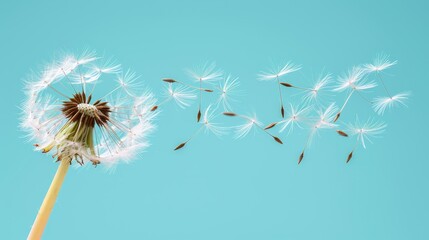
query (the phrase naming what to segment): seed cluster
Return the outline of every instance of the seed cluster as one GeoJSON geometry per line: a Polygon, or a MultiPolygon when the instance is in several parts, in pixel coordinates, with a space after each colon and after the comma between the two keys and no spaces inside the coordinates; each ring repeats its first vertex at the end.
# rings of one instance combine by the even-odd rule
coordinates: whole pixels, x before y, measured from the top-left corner
{"type": "Polygon", "coordinates": [[[96,125],[101,126],[105,124],[109,121],[109,117],[111,110],[107,102],[103,102],[100,100],[98,100],[92,104],[90,103],[92,96],[90,95],[87,99],[85,92],[73,94],[73,97],[68,100],[63,102],[62,113],[72,122],[80,122],[89,127],[93,127],[96,125]]]}

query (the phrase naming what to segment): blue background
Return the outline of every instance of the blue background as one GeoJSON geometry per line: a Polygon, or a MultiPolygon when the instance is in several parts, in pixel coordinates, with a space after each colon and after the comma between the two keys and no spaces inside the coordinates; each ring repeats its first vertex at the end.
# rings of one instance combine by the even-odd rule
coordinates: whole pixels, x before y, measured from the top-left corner
{"type": "MultiPolygon", "coordinates": [[[[151,138],[151,146],[142,158],[129,165],[121,165],[112,173],[100,168],[70,169],[44,235],[45,239],[336,239],[429,239],[428,220],[429,182],[427,146],[429,112],[427,105],[429,41],[427,3],[422,1],[147,1],[1,1],[0,6],[1,153],[0,180],[0,239],[25,239],[56,169],[50,157],[34,151],[18,126],[19,106],[24,97],[23,80],[31,69],[38,70],[42,63],[50,60],[60,50],[78,52],[87,47],[114,57],[122,64],[138,72],[156,94],[161,94],[163,77],[186,78],[183,69],[212,59],[226,71],[240,77],[242,90],[246,92],[237,111],[247,113],[255,111],[263,122],[267,123],[279,118],[275,84],[257,81],[256,74],[270,66],[271,60],[291,60],[304,66],[300,76],[307,80],[324,69],[337,75],[353,65],[368,62],[378,53],[388,53],[400,63],[388,73],[393,75],[386,83],[393,92],[412,90],[408,108],[398,108],[382,117],[388,125],[387,131],[364,151],[361,147],[349,165],[343,163],[354,141],[341,139],[333,133],[327,132],[317,138],[299,167],[296,162],[305,138],[303,130],[289,137],[281,135],[285,143],[283,147],[258,132],[238,141],[229,136],[219,139],[212,135],[200,135],[183,150],[175,153],[171,149],[195,129],[195,105],[185,111],[169,104],[157,119],[158,130],[151,138]]],[[[374,115],[365,103],[356,98],[350,107],[364,115],[374,115]]],[[[236,125],[240,122],[220,117],[219,122],[236,125]]]]}

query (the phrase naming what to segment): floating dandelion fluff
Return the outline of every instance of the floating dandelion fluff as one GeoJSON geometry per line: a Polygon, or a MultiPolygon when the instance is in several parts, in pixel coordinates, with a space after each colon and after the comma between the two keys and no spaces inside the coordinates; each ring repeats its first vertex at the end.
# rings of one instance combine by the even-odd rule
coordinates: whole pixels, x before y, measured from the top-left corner
{"type": "Polygon", "coordinates": [[[231,111],[231,101],[232,101],[236,100],[233,98],[234,94],[238,91],[238,88],[240,85],[238,81],[238,77],[233,77],[229,74],[223,81],[219,83],[219,87],[218,89],[220,93],[217,102],[218,105],[222,105],[224,110],[227,111],[231,111]]]}
{"type": "MultiPolygon", "coordinates": [[[[203,82],[211,82],[215,81],[220,80],[223,74],[223,72],[217,69],[216,70],[216,65],[213,61],[213,63],[207,63],[202,66],[196,68],[188,71],[189,75],[195,80],[199,82],[199,88],[202,89],[202,86],[203,82]]],[[[201,117],[202,103],[202,91],[200,91],[199,98],[199,102],[197,116],[197,122],[199,122],[201,117]]]]}
{"type": "Polygon", "coordinates": [[[390,61],[388,55],[380,54],[374,59],[373,63],[368,64],[364,64],[363,67],[366,71],[370,73],[373,72],[380,72],[393,66],[397,64],[397,61],[390,61]]]}
{"type": "Polygon", "coordinates": [[[283,143],[280,138],[277,137],[268,132],[267,130],[262,127],[262,123],[259,122],[256,117],[251,117],[244,115],[237,114],[233,112],[225,112],[222,114],[226,115],[224,116],[237,117],[245,120],[245,123],[236,127],[235,126],[235,130],[236,138],[241,138],[246,136],[252,129],[257,128],[261,130],[265,133],[271,137],[277,142],[281,144],[283,144],[283,143]]]}
{"type": "Polygon", "coordinates": [[[174,150],[178,150],[184,147],[190,141],[195,137],[196,137],[201,130],[205,129],[206,132],[210,132],[216,135],[217,136],[221,136],[225,134],[226,128],[221,126],[217,123],[213,122],[216,116],[215,112],[211,109],[211,105],[209,106],[208,106],[204,113],[203,117],[203,121],[199,123],[200,125],[194,133],[185,141],[176,146],[174,150]]]}
{"type": "Polygon", "coordinates": [[[303,102],[309,104],[316,102],[317,102],[321,92],[327,89],[329,83],[332,79],[332,78],[331,74],[324,74],[326,75],[321,75],[316,82],[313,87],[309,89],[305,89],[305,93],[303,97],[303,102]]]}
{"type": "Polygon", "coordinates": [[[149,110],[155,101],[151,93],[143,91],[135,74],[129,71],[121,75],[120,65],[115,65],[111,62],[96,64],[103,59],[96,56],[94,52],[86,52],[80,56],[67,55],[45,67],[40,75],[35,75],[26,84],[27,99],[23,105],[21,126],[28,134],[31,141],[35,142],[36,149],[46,153],[54,151],[53,156],[61,163],[40,209],[29,235],[29,239],[40,239],[68,168],[74,160],[81,165],[89,162],[95,165],[101,164],[111,168],[120,162],[128,162],[140,151],[149,145],[146,139],[148,135],[154,128],[153,123],[154,113],[149,110]],[[104,84],[103,88],[95,87],[104,84]]]}
{"type": "Polygon", "coordinates": [[[356,136],[356,143],[352,150],[349,154],[346,161],[348,163],[351,159],[353,157],[353,153],[360,142],[361,144],[365,149],[366,147],[366,141],[371,142],[371,138],[375,137],[379,137],[378,136],[385,131],[386,125],[387,124],[370,119],[366,122],[362,124],[357,118],[355,124],[349,124],[347,125],[348,131],[352,136],[356,136]]]}
{"type": "Polygon", "coordinates": [[[289,128],[288,134],[292,132],[295,126],[302,128],[301,123],[305,120],[307,120],[307,114],[309,113],[310,107],[308,106],[294,107],[291,103],[290,105],[290,110],[287,111],[286,117],[285,119],[278,122],[275,122],[270,124],[264,128],[266,130],[274,127],[278,125],[281,125],[280,132],[282,132],[286,129],[289,128]]]}
{"type": "Polygon", "coordinates": [[[348,103],[350,99],[355,92],[359,93],[366,90],[376,87],[377,85],[376,83],[365,78],[365,73],[366,73],[364,69],[359,67],[353,67],[348,73],[344,75],[339,78],[339,85],[333,90],[340,92],[347,90],[350,91],[338,113],[333,121],[336,122],[340,117],[342,112],[348,103]]]}
{"type": "Polygon", "coordinates": [[[269,80],[276,80],[277,82],[279,94],[280,102],[280,109],[282,117],[284,118],[284,110],[283,99],[281,89],[281,85],[287,86],[280,82],[280,78],[285,75],[290,73],[295,72],[301,69],[301,66],[289,62],[284,65],[284,66],[269,70],[269,71],[262,72],[258,75],[259,79],[264,81],[269,80]]]}
{"type": "Polygon", "coordinates": [[[307,104],[318,103],[319,98],[321,90],[322,91],[327,90],[327,86],[328,84],[332,79],[331,74],[327,74],[323,75],[323,73],[317,80],[313,86],[311,87],[305,87],[294,85],[290,83],[284,82],[280,82],[281,85],[288,88],[294,88],[300,90],[302,90],[304,94],[303,99],[303,103],[307,104]]]}
{"type": "Polygon", "coordinates": [[[152,107],[151,111],[155,111],[156,110],[161,106],[168,102],[173,101],[181,108],[183,109],[190,106],[193,100],[196,99],[196,96],[192,90],[185,86],[175,86],[174,87],[172,83],[168,84],[168,85],[165,90],[165,96],[163,101],[152,107]]]}
{"type": "Polygon", "coordinates": [[[383,115],[386,110],[395,107],[393,106],[401,105],[406,106],[405,102],[408,98],[410,94],[408,92],[404,92],[393,96],[387,97],[378,97],[374,99],[373,103],[373,107],[376,112],[381,115],[383,115]]]}
{"type": "Polygon", "coordinates": [[[402,105],[406,106],[405,102],[408,98],[410,94],[409,92],[405,92],[394,95],[391,94],[386,85],[383,79],[382,75],[383,71],[397,64],[397,61],[390,61],[388,55],[378,55],[373,62],[374,63],[364,65],[364,68],[367,73],[376,73],[377,79],[382,85],[384,90],[388,96],[386,97],[379,97],[375,98],[372,102],[374,110],[379,114],[383,115],[386,109],[389,109],[393,107],[398,105],[402,105]]]}
{"type": "Polygon", "coordinates": [[[310,145],[314,136],[319,133],[320,129],[329,129],[333,128],[337,126],[333,121],[335,119],[336,113],[338,109],[333,102],[327,108],[323,110],[321,109],[318,110],[318,116],[315,121],[311,127],[310,131],[303,149],[298,159],[298,163],[299,165],[302,161],[306,150],[310,145]]]}

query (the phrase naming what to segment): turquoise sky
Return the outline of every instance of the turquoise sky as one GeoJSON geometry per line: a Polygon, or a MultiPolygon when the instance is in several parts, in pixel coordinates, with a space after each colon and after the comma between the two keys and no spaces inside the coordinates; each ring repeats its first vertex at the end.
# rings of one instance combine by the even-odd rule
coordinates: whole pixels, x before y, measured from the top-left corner
{"type": "MultiPolygon", "coordinates": [[[[327,131],[316,138],[300,167],[296,163],[307,131],[299,131],[289,137],[280,133],[285,145],[277,144],[262,133],[256,132],[241,140],[228,136],[218,138],[212,135],[200,135],[185,148],[177,152],[171,150],[195,129],[195,105],[185,110],[169,104],[160,114],[157,121],[158,130],[151,137],[151,148],[130,165],[121,165],[113,172],[107,172],[102,167],[70,169],[44,235],[45,239],[134,239],[173,240],[214,239],[428,239],[429,165],[426,148],[429,129],[428,92],[429,18],[427,1],[149,1],[4,1],[0,3],[1,128],[0,149],[3,157],[0,172],[0,239],[25,239],[57,167],[50,157],[35,151],[18,126],[25,77],[62,50],[79,53],[82,49],[89,48],[116,58],[125,67],[137,71],[155,94],[162,96],[162,77],[186,78],[183,69],[212,60],[226,72],[239,76],[243,93],[235,110],[244,113],[257,113],[261,121],[268,123],[278,119],[278,101],[275,83],[256,81],[257,73],[271,66],[271,62],[289,60],[303,65],[302,71],[294,76],[296,81],[309,81],[323,70],[339,75],[353,65],[369,62],[379,53],[387,53],[399,63],[390,70],[387,85],[392,92],[412,91],[408,107],[397,108],[381,117],[388,125],[387,131],[364,151],[361,147],[347,166],[344,161],[354,142],[327,131]]],[[[378,117],[365,102],[355,97],[343,121],[353,120],[355,115],[378,117]]],[[[217,120],[227,125],[241,123],[221,116],[217,120]]]]}

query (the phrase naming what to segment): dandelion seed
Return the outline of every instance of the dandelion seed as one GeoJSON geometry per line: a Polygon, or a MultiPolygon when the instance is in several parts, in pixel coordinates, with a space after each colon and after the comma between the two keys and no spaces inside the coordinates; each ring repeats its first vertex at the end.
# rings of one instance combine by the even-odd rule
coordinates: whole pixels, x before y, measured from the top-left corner
{"type": "Polygon", "coordinates": [[[151,109],[154,111],[160,107],[162,105],[168,102],[173,100],[177,105],[183,109],[190,106],[192,101],[196,99],[196,95],[186,87],[182,86],[180,86],[174,87],[173,84],[168,84],[168,87],[166,88],[165,99],[151,109]]]}
{"type": "Polygon", "coordinates": [[[350,99],[354,92],[358,92],[366,90],[373,88],[377,86],[376,83],[365,78],[365,70],[359,67],[353,67],[347,74],[340,77],[338,86],[333,90],[341,92],[349,89],[349,93],[341,108],[340,109],[335,118],[334,121],[335,122],[338,120],[341,115],[342,112],[348,103],[350,99]]]}
{"type": "MultiPolygon", "coordinates": [[[[192,78],[199,82],[199,88],[202,89],[202,83],[205,82],[211,82],[216,80],[220,80],[221,76],[222,78],[223,72],[221,71],[216,69],[216,65],[213,61],[213,63],[207,63],[200,67],[193,70],[189,70],[188,72],[192,78]]],[[[199,103],[197,117],[197,122],[199,122],[201,117],[202,94],[200,90],[199,99],[199,103]]]]}
{"type": "Polygon", "coordinates": [[[348,137],[348,134],[341,130],[337,130],[336,132],[341,136],[346,137],[348,137]]]}
{"type": "Polygon", "coordinates": [[[304,157],[305,151],[303,150],[300,155],[298,159],[298,165],[301,163],[304,157]]]}
{"type": "Polygon", "coordinates": [[[409,97],[410,93],[404,92],[406,93],[401,93],[393,96],[391,97],[379,97],[374,100],[373,108],[378,114],[383,115],[385,111],[398,105],[401,105],[406,106],[405,102],[409,97]]]}
{"type": "Polygon", "coordinates": [[[390,94],[390,93],[382,77],[382,72],[387,69],[397,64],[397,61],[390,61],[388,55],[378,55],[371,64],[365,64],[363,67],[368,74],[373,73],[375,72],[377,76],[378,81],[380,81],[385,91],[390,98],[394,97],[390,94]]]}
{"type": "MultiPolygon", "coordinates": [[[[245,123],[241,125],[235,127],[235,137],[238,138],[236,139],[245,137],[246,135],[250,133],[250,131],[259,125],[261,125],[261,123],[257,120],[256,116],[252,117],[245,116],[236,114],[234,114],[234,116],[237,116],[245,120],[245,123]]],[[[232,115],[228,115],[228,116],[232,116],[232,115]]]]}
{"type": "Polygon", "coordinates": [[[217,69],[216,65],[214,62],[208,63],[208,62],[201,66],[198,66],[191,70],[188,70],[189,75],[195,80],[199,82],[210,82],[220,80],[223,75],[223,73],[221,70],[217,69]]]}
{"type": "Polygon", "coordinates": [[[273,122],[275,123],[272,123],[268,125],[263,129],[266,130],[270,129],[274,127],[279,123],[277,122],[273,122]]]}
{"type": "Polygon", "coordinates": [[[380,72],[385,70],[397,64],[397,61],[391,61],[389,60],[389,56],[387,55],[380,54],[374,59],[373,63],[363,65],[363,67],[366,71],[370,73],[373,72],[380,72]]]}
{"type": "Polygon", "coordinates": [[[309,113],[310,107],[294,107],[291,103],[290,105],[290,109],[287,115],[286,119],[283,120],[277,123],[282,125],[280,132],[282,132],[286,129],[289,128],[288,134],[289,133],[291,133],[294,129],[295,125],[296,126],[302,129],[302,126],[299,124],[302,123],[305,119],[306,121],[307,114],[309,113]]]}
{"type": "Polygon", "coordinates": [[[298,164],[300,164],[304,158],[304,154],[307,148],[310,146],[314,136],[322,129],[330,129],[336,126],[337,125],[333,123],[333,119],[335,118],[336,114],[335,114],[338,110],[334,103],[332,103],[325,109],[319,109],[318,112],[318,117],[312,126],[309,133],[305,144],[301,154],[298,160],[298,164]]]}
{"type": "Polygon", "coordinates": [[[301,69],[301,67],[300,65],[296,65],[290,62],[287,62],[285,65],[274,68],[267,71],[262,72],[258,75],[260,80],[270,80],[277,79],[285,75],[290,73],[295,72],[301,69]]]}
{"type": "Polygon", "coordinates": [[[169,78],[168,78],[161,79],[165,82],[170,83],[175,83],[176,81],[176,80],[169,78]]]}
{"type": "Polygon", "coordinates": [[[385,131],[386,126],[387,125],[381,122],[378,122],[370,118],[367,122],[363,123],[360,122],[357,118],[354,124],[348,124],[347,127],[352,136],[356,136],[356,143],[349,155],[346,161],[348,163],[351,159],[355,150],[359,143],[364,147],[362,148],[366,148],[366,141],[371,142],[371,138],[375,137],[379,137],[379,135],[385,131]]]}
{"type": "Polygon", "coordinates": [[[353,151],[351,151],[348,156],[346,162],[347,163],[352,159],[353,155],[353,151]]]}
{"type": "Polygon", "coordinates": [[[215,112],[211,109],[211,105],[209,105],[205,111],[204,113],[203,120],[200,124],[200,127],[185,141],[179,144],[174,150],[178,150],[182,148],[190,141],[197,136],[199,132],[203,129],[205,129],[205,132],[210,132],[219,137],[225,134],[227,128],[221,126],[213,121],[216,117],[215,112]]]}
{"type": "Polygon", "coordinates": [[[211,89],[201,88],[194,86],[190,84],[185,83],[171,78],[165,78],[161,80],[168,83],[177,83],[184,86],[185,87],[196,90],[201,91],[209,92],[213,92],[213,90],[211,89]]]}
{"type": "Polygon", "coordinates": [[[259,76],[259,80],[271,80],[275,79],[277,82],[279,94],[280,102],[280,111],[283,119],[284,117],[284,108],[282,94],[281,89],[281,85],[286,86],[291,84],[285,83],[281,83],[279,78],[287,74],[300,70],[302,68],[298,65],[294,65],[293,63],[289,62],[282,67],[278,67],[277,69],[272,69],[266,72],[262,72],[257,76],[259,76]]]}
{"type": "Polygon", "coordinates": [[[312,88],[308,89],[305,90],[305,93],[303,97],[303,102],[307,104],[310,104],[317,101],[320,95],[320,92],[324,91],[327,87],[327,86],[332,79],[331,74],[324,74],[326,75],[321,75],[312,88]]]}
{"type": "Polygon", "coordinates": [[[268,132],[267,130],[262,127],[262,123],[261,123],[257,120],[256,116],[252,117],[247,116],[234,113],[230,112],[224,112],[224,115],[227,116],[234,117],[238,117],[247,121],[243,124],[235,127],[235,132],[236,138],[242,138],[246,136],[252,129],[257,128],[261,130],[267,134],[271,137],[277,142],[281,144],[283,144],[283,143],[280,138],[277,137],[268,132]]]}
{"type": "MultiPolygon", "coordinates": [[[[99,58],[92,52],[86,52],[78,57],[69,55],[47,66],[40,75],[27,82],[26,90],[27,98],[23,105],[23,110],[21,120],[21,126],[28,134],[31,141],[36,141],[35,148],[45,153],[56,151],[53,155],[60,163],[57,173],[46,196],[29,235],[29,239],[40,239],[57,195],[69,166],[74,159],[80,165],[90,162],[95,165],[102,164],[108,167],[114,166],[121,161],[128,162],[140,151],[149,145],[146,139],[153,128],[153,119],[155,115],[150,110],[155,100],[149,92],[142,95],[130,94],[130,88],[139,84],[131,72],[127,72],[124,77],[119,76],[118,86],[104,95],[94,94],[88,91],[83,69],[94,69],[99,58]],[[118,95],[117,99],[122,99],[123,105],[110,103],[106,100],[114,95],[118,95]],[[80,84],[72,82],[79,74],[80,84]]],[[[100,72],[109,75],[115,75],[120,71],[109,69],[100,72]]],[[[94,85],[101,81],[99,77],[92,81],[94,85]]]]}
{"type": "Polygon", "coordinates": [[[228,75],[220,85],[218,90],[221,92],[217,101],[218,106],[220,104],[222,105],[224,110],[227,111],[231,110],[231,106],[229,102],[234,101],[233,96],[236,93],[239,86],[238,77],[235,77],[235,78],[230,75],[228,75]]]}
{"type": "Polygon", "coordinates": [[[186,145],[187,142],[182,142],[184,143],[180,143],[174,150],[174,151],[178,150],[182,148],[186,145]]]}

